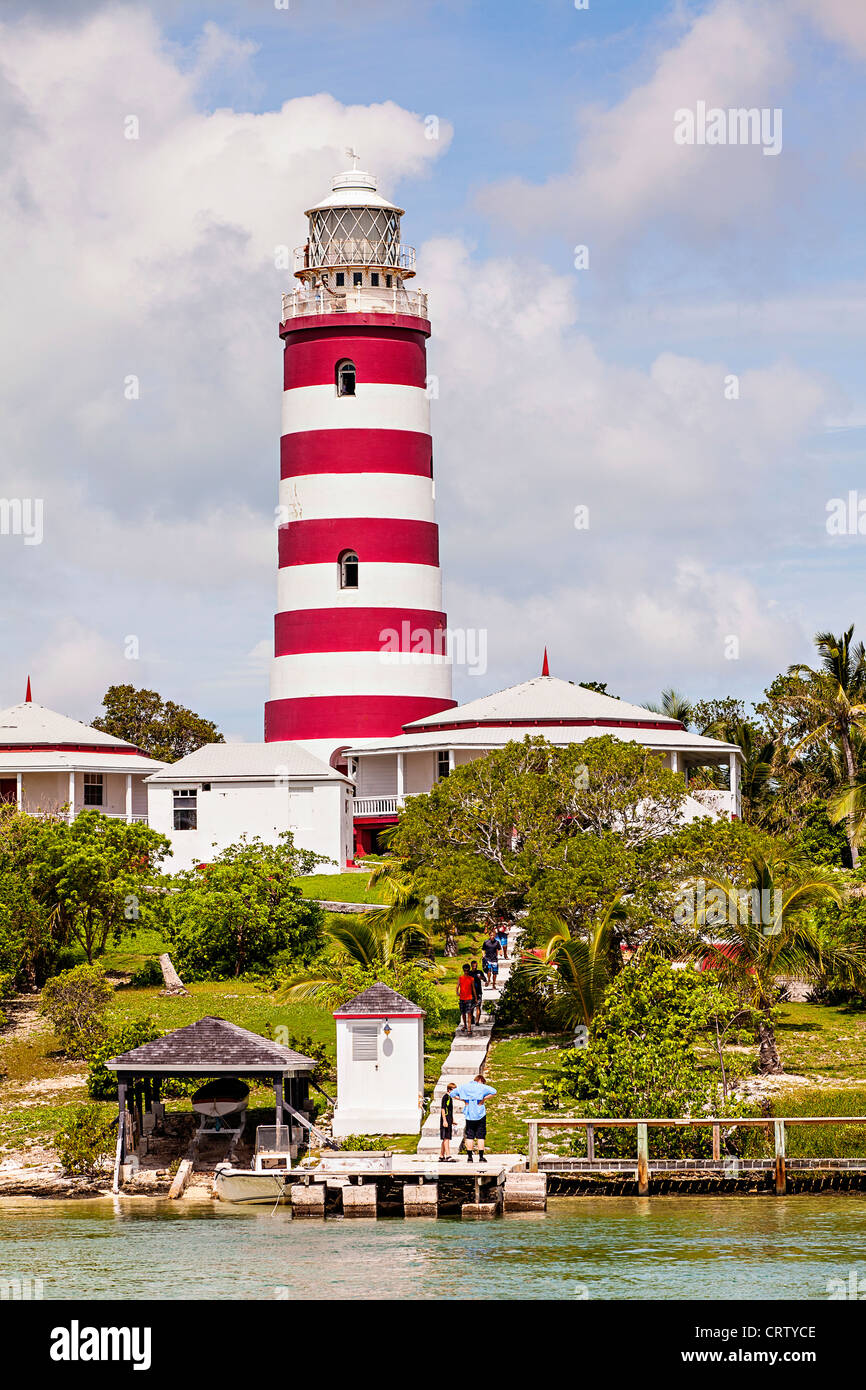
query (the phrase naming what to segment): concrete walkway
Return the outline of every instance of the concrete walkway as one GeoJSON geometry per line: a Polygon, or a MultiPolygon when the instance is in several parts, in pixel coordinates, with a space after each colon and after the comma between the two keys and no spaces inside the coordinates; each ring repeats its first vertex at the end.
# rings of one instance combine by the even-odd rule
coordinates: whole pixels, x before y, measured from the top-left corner
{"type": "MultiPolygon", "coordinates": [[[[493,1022],[487,1006],[499,999],[501,991],[509,977],[520,929],[511,925],[508,937],[508,959],[500,962],[496,989],[484,988],[480,1025],[473,1025],[471,1037],[464,1034],[460,1025],[456,1029],[449,1054],[434,1088],[430,1112],[423,1125],[417,1151],[419,1155],[438,1155],[440,1145],[439,1132],[439,1120],[441,1100],[449,1082],[453,1081],[459,1086],[463,1081],[472,1080],[483,1070],[489,1048],[493,1022]]],[[[455,1102],[451,1154],[456,1157],[461,1147],[465,1129],[462,1104],[455,1102]]]]}

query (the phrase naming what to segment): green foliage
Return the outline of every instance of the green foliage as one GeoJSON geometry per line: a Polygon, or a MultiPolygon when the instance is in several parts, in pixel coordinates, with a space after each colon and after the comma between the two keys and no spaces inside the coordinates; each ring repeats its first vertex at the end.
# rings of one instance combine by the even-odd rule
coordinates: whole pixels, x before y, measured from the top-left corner
{"type": "Polygon", "coordinates": [[[81,812],[72,823],[48,818],[41,820],[29,868],[34,895],[56,927],[58,942],[78,941],[90,962],[103,951],[110,936],[116,941],[130,921],[138,922],[149,916],[157,868],[169,848],[169,841],[140,822],[130,824],[90,810],[81,812]]]}
{"type": "Polygon", "coordinates": [[[11,975],[18,989],[38,989],[57,967],[64,940],[64,927],[51,903],[40,897],[34,884],[33,869],[41,836],[45,833],[45,821],[20,813],[14,804],[0,804],[0,971],[11,975]]]}
{"type": "MultiPolygon", "coordinates": [[[[608,1118],[678,1118],[690,1115],[736,1113],[736,1107],[720,1099],[719,1075],[700,1061],[696,1045],[700,1035],[706,1034],[717,1016],[731,1017],[739,1010],[737,1000],[718,989],[717,983],[690,970],[676,970],[664,961],[650,958],[633,962],[618,974],[589,1026],[586,1048],[565,1050],[557,1076],[545,1085],[545,1102],[551,1109],[567,1105],[571,1113],[608,1118]]],[[[701,1131],[664,1131],[664,1152],[701,1155],[707,1142],[701,1131]]],[[[603,1154],[633,1153],[634,1137],[615,1130],[599,1130],[596,1149],[603,1154]]]]}
{"type": "Polygon", "coordinates": [[[91,1176],[101,1168],[105,1159],[113,1152],[116,1135],[116,1124],[97,1103],[79,1107],[68,1122],[55,1136],[55,1146],[65,1171],[75,1175],[91,1176]]]}
{"type": "Polygon", "coordinates": [[[85,1057],[105,1038],[105,1015],[114,991],[99,966],[80,965],[49,980],[43,988],[40,1006],[41,1013],[49,1018],[62,1048],[68,1057],[85,1057]]]}
{"type": "Polygon", "coordinates": [[[87,1088],[89,1096],[95,1100],[111,1100],[117,1097],[117,1075],[106,1067],[106,1063],[109,1059],[152,1041],[161,1035],[161,1031],[155,1024],[153,1018],[149,1017],[125,1023],[113,1029],[93,1046],[87,1055],[88,1067],[87,1088]]]}
{"type": "Polygon", "coordinates": [[[686,794],[683,781],[638,745],[606,737],[560,748],[539,737],[514,742],[455,770],[427,795],[410,797],[391,842],[396,855],[408,863],[417,900],[436,897],[443,917],[458,923],[480,913],[511,912],[527,906],[542,912],[576,913],[596,910],[620,888],[635,888],[638,858],[674,828],[686,794]]]}
{"type": "Polygon", "coordinates": [[[154,758],[170,763],[178,760],[205,744],[225,742],[214,723],[171,701],[163,701],[157,692],[126,685],[110,686],[102,701],[106,713],[93,721],[93,727],[129,742],[154,758]]]}
{"type": "Polygon", "coordinates": [[[130,985],[135,988],[152,988],[163,984],[163,973],[157,957],[147,957],[143,962],[133,973],[130,979],[130,985]]]}
{"type": "Polygon", "coordinates": [[[362,965],[347,956],[339,956],[323,964],[307,977],[291,978],[285,983],[286,998],[298,1000],[312,999],[322,1008],[333,1010],[377,983],[386,984],[424,1010],[426,1014],[426,1028],[433,1028],[438,1024],[443,1010],[442,1000],[430,971],[411,961],[396,959],[389,964],[362,965]]]}
{"type": "Polygon", "coordinates": [[[391,1148],[393,1141],[390,1137],[367,1135],[349,1135],[339,1139],[341,1150],[351,1152],[355,1151],[362,1152],[383,1151],[391,1148]]]}
{"type": "Polygon", "coordinates": [[[493,1008],[497,1033],[507,1029],[512,1029],[535,1034],[550,1032],[556,1028],[550,988],[543,982],[533,978],[525,971],[513,970],[493,1008]]]}
{"type": "Polygon", "coordinates": [[[313,867],[322,858],[295,848],[290,832],[284,832],[278,845],[267,845],[257,838],[227,847],[207,866],[173,876],[172,889],[160,902],[163,925],[177,970],[185,980],[220,979],[270,971],[279,955],[287,956],[298,966],[309,962],[321,946],[324,915],[317,903],[304,898],[293,880],[313,867]]]}

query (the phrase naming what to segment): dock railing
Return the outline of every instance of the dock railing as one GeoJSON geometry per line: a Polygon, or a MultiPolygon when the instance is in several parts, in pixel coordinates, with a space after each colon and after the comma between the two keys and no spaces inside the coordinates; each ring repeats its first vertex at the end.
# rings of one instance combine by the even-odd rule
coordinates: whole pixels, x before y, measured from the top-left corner
{"type": "MultiPolygon", "coordinates": [[[[807,1125],[866,1125],[866,1116],[775,1116],[771,1117],[727,1118],[712,1117],[690,1118],[545,1118],[528,1120],[528,1168],[530,1172],[539,1172],[539,1131],[545,1129],[585,1129],[587,1145],[587,1163],[595,1162],[595,1132],[603,1128],[634,1128],[637,1132],[637,1178],[639,1195],[648,1193],[650,1176],[649,1143],[649,1128],[679,1129],[712,1128],[713,1163],[721,1161],[721,1134],[723,1128],[727,1130],[744,1127],[767,1128],[772,1124],[774,1132],[774,1160],[775,1190],[778,1196],[786,1192],[786,1131],[788,1126],[807,1125]]],[[[656,1170],[670,1171],[671,1160],[659,1159],[656,1170]]]]}

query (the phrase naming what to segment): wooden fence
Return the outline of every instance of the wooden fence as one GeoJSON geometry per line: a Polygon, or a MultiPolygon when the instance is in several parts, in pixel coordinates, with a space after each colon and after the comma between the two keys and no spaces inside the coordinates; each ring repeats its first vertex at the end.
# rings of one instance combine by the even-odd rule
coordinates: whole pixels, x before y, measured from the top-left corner
{"type": "MultiPolygon", "coordinates": [[[[807,1117],[732,1118],[651,1118],[606,1119],[592,1118],[535,1119],[528,1121],[528,1166],[530,1172],[537,1172],[539,1160],[539,1131],[545,1129],[585,1129],[587,1144],[587,1164],[595,1162],[595,1132],[603,1128],[634,1128],[637,1132],[637,1178],[639,1195],[645,1195],[649,1191],[650,1168],[648,1134],[650,1128],[684,1129],[712,1128],[713,1162],[721,1160],[721,1130],[745,1127],[766,1128],[772,1124],[774,1131],[774,1158],[775,1190],[778,1196],[786,1192],[786,1130],[789,1125],[866,1125],[866,1116],[811,1116],[807,1117]]],[[[665,1160],[661,1159],[654,1166],[655,1171],[665,1170],[665,1160]]]]}

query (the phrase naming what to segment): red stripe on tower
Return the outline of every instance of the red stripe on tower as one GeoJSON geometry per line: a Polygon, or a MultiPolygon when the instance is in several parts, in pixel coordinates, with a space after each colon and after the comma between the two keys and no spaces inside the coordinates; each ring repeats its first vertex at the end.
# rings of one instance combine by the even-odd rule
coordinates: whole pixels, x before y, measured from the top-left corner
{"type": "Polygon", "coordinates": [[[336,576],[338,558],[348,550],[357,554],[359,562],[383,562],[426,565],[439,569],[438,526],[434,523],[404,519],[380,518],[341,518],[290,522],[279,530],[278,540],[279,566],[334,563],[336,576]]]}

